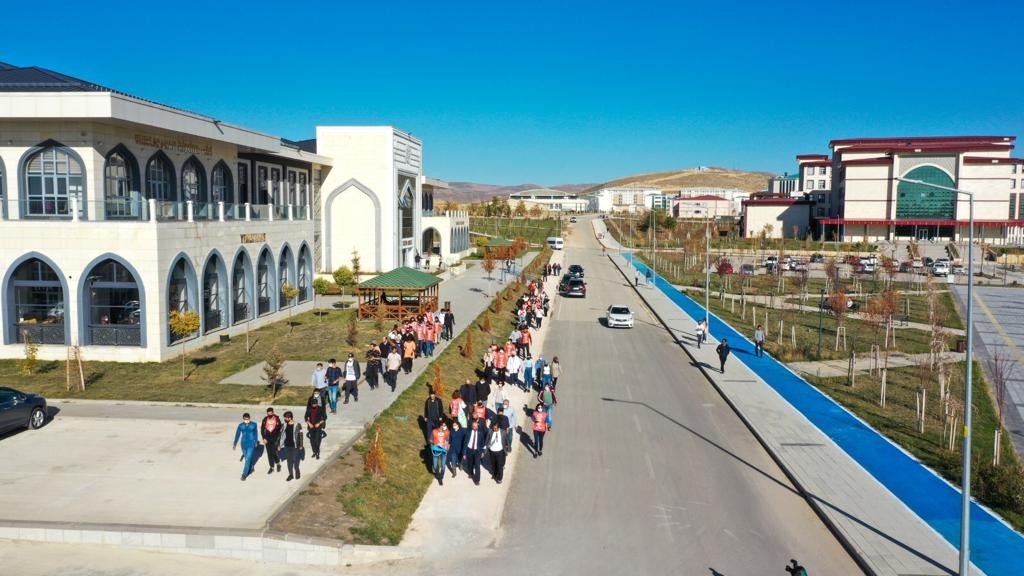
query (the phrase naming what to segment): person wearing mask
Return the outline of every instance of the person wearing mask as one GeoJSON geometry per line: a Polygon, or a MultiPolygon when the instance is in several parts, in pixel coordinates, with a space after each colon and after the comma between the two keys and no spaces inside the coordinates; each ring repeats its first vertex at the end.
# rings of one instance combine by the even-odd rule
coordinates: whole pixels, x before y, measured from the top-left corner
{"type": "Polygon", "coordinates": [[[344,404],[348,404],[350,396],[358,403],[358,380],[361,374],[360,366],[353,353],[349,353],[343,370],[344,376],[344,404]]]}
{"type": "Polygon", "coordinates": [[[462,398],[460,390],[455,390],[452,395],[452,398],[449,405],[449,414],[453,422],[459,422],[464,429],[468,425],[466,403],[462,398]]]}
{"type": "Polygon", "coordinates": [[[507,376],[506,367],[507,369],[508,356],[504,347],[498,347],[493,354],[493,359],[495,371],[494,379],[499,382],[504,382],[507,376]]]}
{"type": "Polygon", "coordinates": [[[387,371],[386,380],[392,392],[395,392],[397,385],[397,376],[400,369],[401,368],[402,358],[396,346],[391,346],[386,361],[386,367],[387,371]]]}
{"type": "Polygon", "coordinates": [[[498,380],[490,398],[496,407],[497,406],[502,404],[507,395],[505,382],[502,380],[498,380]]]}
{"type": "Polygon", "coordinates": [[[754,334],[755,348],[755,355],[759,357],[763,356],[763,350],[764,346],[765,334],[762,325],[758,324],[754,334]]]}
{"type": "Polygon", "coordinates": [[[492,468],[492,476],[497,484],[501,484],[503,479],[503,475],[506,458],[505,443],[505,436],[499,425],[500,418],[492,423],[486,439],[486,444],[492,468]]]}
{"type": "Polygon", "coordinates": [[[317,394],[321,396],[321,402],[324,406],[327,404],[328,384],[327,371],[322,362],[318,362],[311,376],[311,383],[317,394]]]}
{"type": "Polygon", "coordinates": [[[486,404],[491,393],[491,388],[489,380],[486,378],[481,378],[476,385],[476,398],[477,400],[486,404]]]}
{"type": "Polygon", "coordinates": [[[521,331],[521,340],[523,352],[528,358],[531,354],[532,334],[527,326],[529,325],[524,325],[521,331]]]}
{"type": "Polygon", "coordinates": [[[464,448],[466,444],[466,429],[457,419],[453,419],[451,427],[451,431],[450,446],[448,454],[448,461],[447,463],[453,478],[456,477],[456,472],[463,464],[464,452],[464,448]]]}
{"type": "Polygon", "coordinates": [[[510,452],[512,447],[513,435],[518,422],[515,410],[512,406],[510,400],[506,398],[503,403],[500,410],[503,414],[508,423],[508,427],[506,431],[506,452],[510,452]]]}
{"type": "Polygon", "coordinates": [[[538,389],[542,388],[544,383],[543,379],[547,365],[543,357],[544,356],[539,356],[534,364],[534,379],[537,384],[538,389]]]}
{"type": "Polygon", "coordinates": [[[314,395],[308,400],[304,418],[312,451],[313,458],[319,459],[322,439],[326,434],[325,430],[326,420],[326,411],[318,396],[314,395]]]}
{"type": "Polygon", "coordinates": [[[728,345],[727,341],[724,337],[716,349],[720,362],[720,370],[724,375],[724,367],[727,359],[731,350],[730,346],[728,345]]]}
{"type": "Polygon", "coordinates": [[[450,433],[445,421],[441,420],[440,425],[432,431],[430,442],[432,454],[432,469],[439,482],[439,485],[443,485],[445,465],[450,448],[450,433]]]}
{"type": "Polygon", "coordinates": [[[514,354],[509,357],[507,368],[508,377],[507,382],[511,385],[521,388],[522,387],[521,380],[521,375],[523,367],[523,360],[516,354],[514,354]]]}
{"type": "Polygon", "coordinates": [[[542,456],[543,448],[543,443],[545,434],[549,428],[548,423],[547,414],[542,403],[538,403],[535,408],[532,414],[533,430],[534,458],[542,456]]]}
{"type": "Polygon", "coordinates": [[[282,432],[286,463],[289,474],[285,481],[302,478],[299,467],[301,452],[303,445],[302,425],[293,421],[293,413],[287,410],[284,414],[285,423],[282,432]]]}
{"type": "Polygon", "coordinates": [[[543,405],[547,414],[548,430],[551,430],[553,426],[553,414],[555,405],[557,405],[557,398],[551,385],[545,385],[541,392],[539,393],[538,398],[543,405]]]}
{"type": "Polygon", "coordinates": [[[255,448],[258,441],[258,433],[256,424],[251,421],[249,412],[242,415],[242,421],[237,425],[233,443],[233,450],[238,448],[239,443],[241,443],[244,463],[241,478],[244,482],[252,472],[255,448]]]}
{"type": "Polygon", "coordinates": [[[480,420],[474,419],[471,424],[470,430],[466,433],[466,437],[464,449],[465,457],[469,466],[468,473],[473,480],[475,485],[479,485],[481,462],[486,445],[486,430],[481,428],[482,424],[480,420]]]}
{"type": "Polygon", "coordinates": [[[535,362],[531,355],[527,354],[526,359],[524,362],[523,373],[524,391],[533,390],[535,370],[535,362]]]}
{"type": "Polygon", "coordinates": [[[416,356],[417,350],[417,344],[414,338],[408,337],[403,342],[403,358],[402,367],[406,375],[410,374],[412,369],[413,360],[416,356]]]}
{"type": "Polygon", "coordinates": [[[432,388],[424,406],[425,437],[428,443],[432,437],[434,429],[440,425],[443,419],[443,403],[432,388]]]}
{"type": "Polygon", "coordinates": [[[543,365],[541,376],[541,380],[542,386],[551,386],[553,381],[553,376],[551,363],[543,365]]]}
{"type": "MultiPolygon", "coordinates": [[[[266,409],[266,415],[261,423],[260,430],[263,445],[265,446],[269,464],[268,474],[274,473],[275,465],[278,472],[282,469],[279,456],[279,449],[282,423],[280,419],[274,412],[274,408],[270,407],[266,409]]],[[[319,395],[314,390],[314,396],[319,395]]]]}
{"type": "Polygon", "coordinates": [[[539,331],[542,327],[542,323],[545,316],[545,311],[543,307],[539,305],[535,307],[534,315],[536,322],[536,326],[539,331]]]}
{"type": "Polygon", "coordinates": [[[700,349],[705,337],[706,332],[703,318],[697,322],[695,330],[695,334],[697,342],[698,349],[700,349]]]}
{"type": "Polygon", "coordinates": [[[486,406],[482,400],[477,400],[477,402],[472,406],[471,419],[479,420],[485,426],[489,419],[488,410],[486,406]]]}
{"type": "Polygon", "coordinates": [[[550,366],[551,372],[552,380],[551,384],[553,389],[557,387],[558,380],[561,375],[561,366],[558,357],[554,357],[550,366]]]}
{"type": "Polygon", "coordinates": [[[340,386],[343,374],[341,370],[337,365],[337,361],[333,358],[329,360],[326,374],[328,385],[328,396],[331,414],[337,414],[336,410],[340,386]]]}
{"type": "Polygon", "coordinates": [[[366,353],[366,370],[365,375],[368,385],[371,390],[376,389],[379,385],[379,375],[381,371],[381,356],[380,351],[375,344],[371,343],[366,353]]]}
{"type": "Polygon", "coordinates": [[[453,312],[449,309],[445,311],[444,324],[445,340],[451,340],[453,336],[453,332],[455,320],[453,312]]]}
{"type": "Polygon", "coordinates": [[[460,388],[460,394],[462,399],[467,406],[467,410],[475,404],[477,399],[476,385],[468,379],[466,379],[464,384],[460,388]]]}

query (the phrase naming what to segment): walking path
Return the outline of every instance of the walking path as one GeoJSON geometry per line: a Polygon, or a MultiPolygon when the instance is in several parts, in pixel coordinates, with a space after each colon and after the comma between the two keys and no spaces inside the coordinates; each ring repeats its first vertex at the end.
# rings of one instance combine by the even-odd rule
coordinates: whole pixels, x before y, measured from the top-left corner
{"type": "MultiPolygon", "coordinates": [[[[0,468],[0,538],[78,543],[97,542],[272,561],[337,564],[341,557],[342,543],[289,538],[287,543],[265,537],[272,518],[313,481],[320,470],[350,448],[363,435],[365,428],[426,370],[430,360],[419,359],[409,375],[399,374],[396,393],[384,386],[371,392],[362,382],[360,400],[343,406],[328,419],[321,460],[305,458],[301,480],[284,483],[283,473],[267,474],[266,457],[258,458],[253,476],[240,483],[238,453],[231,451],[232,434],[242,411],[249,411],[257,422],[264,416],[265,406],[192,406],[175,404],[71,401],[57,405],[61,414],[41,430],[9,436],[0,445],[0,460],[19,464],[0,468]],[[29,493],[48,495],[42,499],[24,498],[29,493]]],[[[456,335],[486,307],[498,285],[477,267],[440,285],[440,301],[449,301],[455,314],[456,335]]],[[[295,376],[295,384],[309,389],[308,373],[295,376]]],[[[300,421],[305,407],[291,407],[300,421]]],[[[352,546],[345,546],[350,552],[344,562],[352,562],[352,546]]],[[[449,342],[441,341],[436,353],[443,351],[449,342]]],[[[533,252],[524,258],[524,266],[537,254],[533,252]]]]}
{"type": "MultiPolygon", "coordinates": [[[[798,362],[793,362],[785,364],[791,369],[799,373],[828,377],[848,375],[849,361],[844,359],[833,360],[798,362]]],[[[887,363],[888,368],[894,368],[919,365],[929,362],[930,353],[908,354],[901,352],[890,352],[887,363]]],[[[881,367],[884,361],[880,358],[876,366],[874,359],[869,356],[863,355],[855,360],[855,370],[859,372],[868,372],[874,367],[881,367]]],[[[941,359],[942,363],[952,363],[964,361],[965,353],[947,352],[941,359]]]]}
{"type": "MultiPolygon", "coordinates": [[[[474,486],[469,476],[461,472],[453,479],[447,469],[443,487],[434,482],[428,490],[412,519],[400,546],[415,548],[421,553],[431,557],[446,556],[457,550],[478,549],[491,545],[495,539],[510,488],[516,480],[513,473],[516,461],[528,453],[517,430],[514,435],[513,448],[505,463],[503,484],[498,484],[489,478],[486,470],[481,471],[481,485],[474,486]]],[[[558,278],[552,275],[545,282],[546,289],[551,298],[551,310],[541,329],[534,331],[533,357],[543,356],[546,361],[551,362],[551,356],[544,353],[544,341],[559,300],[556,294],[558,278]]],[[[528,435],[531,428],[524,407],[536,404],[537,395],[535,391],[525,392],[506,386],[506,393],[510,393],[510,406],[515,409],[518,422],[511,423],[528,435]]],[[[551,257],[551,263],[561,262],[563,253],[557,252],[551,257]]]]}
{"type": "MultiPolygon", "coordinates": [[[[696,319],[704,316],[704,309],[659,277],[656,288],[637,291],[689,355],[753,431],[843,543],[869,573],[891,575],[955,574],[958,554],[951,543],[959,542],[959,491],[767,354],[755,358],[751,341],[712,314],[709,343],[699,349],[694,346],[693,331],[696,319]],[[716,341],[727,336],[733,351],[724,374],[717,370],[716,341]]],[[[1024,557],[1024,538],[978,504],[972,505],[973,561],[988,576],[1020,575],[1020,559],[1024,557]]],[[[633,278],[631,264],[645,274],[647,267],[621,255],[608,254],[629,283],[633,278]]],[[[597,233],[604,232],[601,220],[594,220],[597,233]]],[[[604,244],[618,249],[607,233],[604,244]]]]}

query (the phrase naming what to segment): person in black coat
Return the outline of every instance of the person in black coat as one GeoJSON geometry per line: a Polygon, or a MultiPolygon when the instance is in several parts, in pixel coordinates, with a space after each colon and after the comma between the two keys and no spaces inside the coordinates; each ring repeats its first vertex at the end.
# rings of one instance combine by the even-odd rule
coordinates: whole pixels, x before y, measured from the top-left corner
{"type": "Polygon", "coordinates": [[[361,375],[360,364],[355,358],[353,353],[349,353],[345,364],[341,367],[342,377],[344,380],[344,404],[348,404],[351,396],[358,402],[358,381],[361,375]]]}
{"type": "Polygon", "coordinates": [[[321,403],[319,395],[314,392],[307,402],[306,410],[303,418],[306,424],[309,439],[313,458],[318,459],[320,458],[321,441],[326,434],[325,429],[327,414],[327,410],[321,403]]]}
{"type": "Polygon", "coordinates": [[[730,346],[728,345],[727,341],[724,337],[716,349],[720,362],[720,370],[724,375],[724,367],[727,359],[731,350],[730,346]]]}
{"type": "Polygon", "coordinates": [[[479,485],[481,463],[486,447],[487,430],[479,420],[474,420],[465,435],[465,441],[463,450],[464,456],[469,467],[468,473],[472,478],[475,484],[479,485]]]}
{"type": "Polygon", "coordinates": [[[460,388],[460,394],[467,407],[470,408],[475,405],[478,398],[476,385],[471,382],[467,379],[465,383],[460,388]]]}
{"type": "Polygon", "coordinates": [[[431,390],[429,396],[425,402],[424,412],[424,416],[426,432],[426,440],[429,445],[431,440],[433,430],[440,425],[444,412],[443,403],[433,390],[431,390]]]}
{"type": "Polygon", "coordinates": [[[491,392],[491,388],[490,384],[489,379],[485,378],[481,378],[479,382],[477,382],[476,387],[476,400],[484,401],[485,406],[491,392]]]}

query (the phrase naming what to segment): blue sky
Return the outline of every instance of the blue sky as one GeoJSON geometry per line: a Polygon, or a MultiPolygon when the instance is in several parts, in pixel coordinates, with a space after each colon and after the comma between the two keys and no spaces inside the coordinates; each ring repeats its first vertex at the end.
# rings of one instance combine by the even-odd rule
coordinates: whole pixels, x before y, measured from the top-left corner
{"type": "Polygon", "coordinates": [[[316,124],[394,124],[424,139],[427,174],[446,179],[504,184],[597,182],[639,172],[710,165],[779,172],[793,169],[795,153],[826,153],[829,139],[862,136],[962,134],[1024,135],[1024,81],[1020,49],[1024,28],[1024,2],[931,0],[776,2],[518,1],[266,2],[262,0],[242,3],[198,2],[116,5],[50,1],[43,20],[38,6],[23,1],[4,8],[0,61],[45,67],[145,97],[292,139],[312,138],[316,124]]]}

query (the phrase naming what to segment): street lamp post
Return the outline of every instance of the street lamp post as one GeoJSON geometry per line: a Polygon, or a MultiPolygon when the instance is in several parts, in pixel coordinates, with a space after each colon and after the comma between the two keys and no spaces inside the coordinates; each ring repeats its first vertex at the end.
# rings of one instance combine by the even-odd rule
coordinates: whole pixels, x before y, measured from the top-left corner
{"type": "Polygon", "coordinates": [[[826,291],[823,287],[821,290],[821,298],[819,304],[819,324],[818,337],[817,356],[819,360],[821,357],[822,336],[823,320],[823,313],[825,305],[826,291]]]}
{"type": "Polygon", "coordinates": [[[709,219],[710,213],[706,211],[706,227],[705,231],[706,245],[706,259],[705,302],[705,333],[709,327],[710,287],[710,238],[709,219]]]}
{"type": "Polygon", "coordinates": [[[949,191],[969,196],[969,223],[967,305],[966,336],[965,401],[964,428],[962,454],[961,537],[959,555],[959,576],[968,576],[970,567],[970,493],[971,471],[972,393],[973,359],[973,283],[974,221],[974,193],[955,188],[938,185],[914,179],[895,178],[901,182],[949,191]]]}
{"type": "Polygon", "coordinates": [[[652,241],[651,262],[651,272],[652,286],[656,286],[656,231],[657,218],[655,216],[654,207],[652,203],[652,208],[650,212],[651,218],[652,241]]]}

